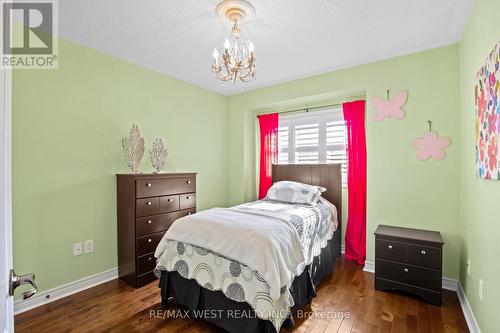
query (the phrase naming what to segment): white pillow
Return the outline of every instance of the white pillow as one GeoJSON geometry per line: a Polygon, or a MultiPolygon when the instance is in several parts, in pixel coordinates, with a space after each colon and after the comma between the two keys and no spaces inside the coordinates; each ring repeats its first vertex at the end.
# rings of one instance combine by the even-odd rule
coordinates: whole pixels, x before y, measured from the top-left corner
{"type": "Polygon", "coordinates": [[[273,184],[268,191],[266,196],[264,200],[271,200],[291,203],[306,204],[316,204],[316,203],[321,195],[320,189],[316,186],[290,181],[281,181],[273,184]]]}

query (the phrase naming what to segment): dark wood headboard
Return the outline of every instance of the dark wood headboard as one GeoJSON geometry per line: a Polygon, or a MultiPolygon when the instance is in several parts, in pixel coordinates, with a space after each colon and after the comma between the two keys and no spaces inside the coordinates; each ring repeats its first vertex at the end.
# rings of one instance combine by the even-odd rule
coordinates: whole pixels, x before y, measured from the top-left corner
{"type": "Polygon", "coordinates": [[[337,234],[339,250],[338,255],[340,255],[341,222],[342,220],[342,191],[341,168],[341,164],[273,164],[272,169],[272,183],[286,180],[299,182],[312,185],[325,187],[328,190],[321,195],[337,207],[339,225],[337,234]]]}

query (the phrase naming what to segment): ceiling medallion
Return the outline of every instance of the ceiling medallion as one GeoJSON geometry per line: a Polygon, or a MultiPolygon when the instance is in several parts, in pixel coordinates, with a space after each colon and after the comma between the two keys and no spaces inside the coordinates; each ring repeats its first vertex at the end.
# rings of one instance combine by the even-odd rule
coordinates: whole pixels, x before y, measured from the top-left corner
{"type": "Polygon", "coordinates": [[[214,62],[212,65],[212,72],[222,81],[233,81],[233,85],[238,80],[244,82],[248,82],[255,79],[255,63],[254,44],[249,40],[240,40],[240,30],[237,24],[247,21],[255,16],[255,9],[248,1],[242,0],[225,0],[218,4],[215,11],[221,17],[233,24],[230,38],[226,38],[224,45],[224,51],[220,55],[215,47],[213,54],[214,62]]]}

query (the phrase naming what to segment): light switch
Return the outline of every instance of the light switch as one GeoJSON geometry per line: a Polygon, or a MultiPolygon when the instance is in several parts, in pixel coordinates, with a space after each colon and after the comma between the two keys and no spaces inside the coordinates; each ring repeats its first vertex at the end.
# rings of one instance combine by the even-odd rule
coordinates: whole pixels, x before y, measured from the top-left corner
{"type": "Polygon", "coordinates": [[[94,244],[93,240],[86,240],[84,243],[84,250],[85,254],[93,253],[94,249],[94,244]]]}

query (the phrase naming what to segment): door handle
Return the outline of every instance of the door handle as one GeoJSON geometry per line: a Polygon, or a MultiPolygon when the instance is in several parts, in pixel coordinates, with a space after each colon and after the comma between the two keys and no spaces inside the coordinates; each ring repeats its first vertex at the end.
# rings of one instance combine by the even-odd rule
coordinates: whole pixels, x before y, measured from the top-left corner
{"type": "Polygon", "coordinates": [[[16,288],[22,285],[29,284],[33,287],[28,290],[29,291],[24,292],[21,296],[23,300],[27,299],[31,297],[38,292],[38,288],[35,282],[35,274],[31,273],[24,275],[19,276],[14,273],[16,272],[12,269],[10,272],[9,289],[9,295],[14,297],[14,292],[16,288]]]}

